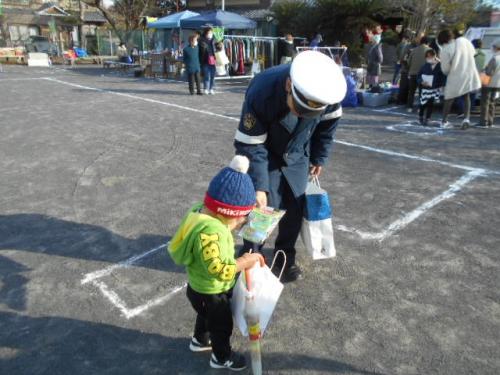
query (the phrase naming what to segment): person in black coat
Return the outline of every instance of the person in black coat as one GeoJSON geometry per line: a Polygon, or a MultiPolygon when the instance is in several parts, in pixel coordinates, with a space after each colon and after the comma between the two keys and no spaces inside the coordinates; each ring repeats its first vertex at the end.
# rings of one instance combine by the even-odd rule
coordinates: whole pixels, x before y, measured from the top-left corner
{"type": "Polygon", "coordinates": [[[293,59],[296,54],[296,51],[294,43],[294,39],[292,35],[288,33],[283,40],[279,40],[280,63],[280,64],[284,64],[291,63],[293,59]]]}
{"type": "Polygon", "coordinates": [[[194,86],[196,83],[197,94],[202,95],[200,88],[200,70],[199,49],[197,39],[195,35],[191,35],[189,38],[189,45],[184,48],[183,53],[183,58],[186,70],[188,76],[189,90],[191,95],[194,95],[194,86]]]}
{"type": "Polygon", "coordinates": [[[209,27],[204,29],[203,33],[199,41],[199,52],[202,71],[204,79],[204,86],[205,94],[214,94],[214,80],[216,71],[215,46],[215,40],[213,36],[213,29],[209,27]]]}

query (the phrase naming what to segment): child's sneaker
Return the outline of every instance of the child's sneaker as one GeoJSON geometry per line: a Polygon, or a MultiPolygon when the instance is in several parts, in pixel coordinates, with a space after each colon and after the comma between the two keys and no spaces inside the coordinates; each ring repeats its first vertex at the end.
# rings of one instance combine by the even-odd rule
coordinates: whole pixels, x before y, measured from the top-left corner
{"type": "Polygon", "coordinates": [[[232,352],[230,358],[224,362],[219,362],[213,353],[212,354],[210,362],[210,367],[216,369],[228,369],[234,371],[240,371],[244,370],[247,366],[246,365],[246,360],[244,356],[236,352],[232,352]]]}
{"type": "Polygon", "coordinates": [[[470,120],[468,119],[464,119],[462,123],[461,129],[464,130],[465,130],[470,127],[470,120]]]}
{"type": "Polygon", "coordinates": [[[441,124],[441,128],[448,129],[448,128],[452,128],[452,124],[451,126],[450,122],[446,121],[442,121],[441,124]]]}
{"type": "Polygon", "coordinates": [[[205,89],[204,92],[205,95],[208,95],[209,94],[209,90],[207,89],[205,89]]]}
{"type": "Polygon", "coordinates": [[[200,342],[194,337],[193,336],[189,346],[189,347],[192,352],[199,352],[208,351],[212,349],[210,340],[208,340],[205,342],[200,342]]]}
{"type": "Polygon", "coordinates": [[[209,92],[210,95],[214,95],[215,94],[215,90],[213,89],[212,88],[209,92]]]}

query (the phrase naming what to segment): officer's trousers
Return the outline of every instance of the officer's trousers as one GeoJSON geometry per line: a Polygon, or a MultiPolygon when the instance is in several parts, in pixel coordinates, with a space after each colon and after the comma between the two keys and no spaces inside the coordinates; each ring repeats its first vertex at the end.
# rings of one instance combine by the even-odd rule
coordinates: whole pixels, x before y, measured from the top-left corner
{"type": "MultiPolygon", "coordinates": [[[[278,234],[275,243],[274,251],[283,250],[286,255],[286,266],[288,267],[295,264],[296,252],[295,245],[300,232],[303,218],[303,196],[296,198],[293,193],[285,177],[282,174],[278,190],[272,191],[268,194],[268,205],[272,207],[276,207],[287,211],[281,220],[278,227],[278,234]]],[[[255,251],[261,251],[263,245],[255,244],[244,240],[242,253],[252,249],[255,251]]],[[[281,266],[283,260],[278,256],[276,266],[281,266]]]]}

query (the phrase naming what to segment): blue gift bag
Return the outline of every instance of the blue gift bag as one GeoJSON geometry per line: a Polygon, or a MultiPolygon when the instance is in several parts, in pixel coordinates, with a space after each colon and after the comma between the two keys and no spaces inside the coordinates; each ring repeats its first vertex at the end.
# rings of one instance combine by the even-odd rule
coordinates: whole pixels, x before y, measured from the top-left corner
{"type": "Polygon", "coordinates": [[[320,187],[318,178],[314,178],[308,183],[305,194],[305,202],[304,217],[301,232],[302,238],[308,252],[312,255],[313,259],[321,259],[335,257],[336,253],[334,242],[332,219],[332,212],[327,192],[320,187]]]}

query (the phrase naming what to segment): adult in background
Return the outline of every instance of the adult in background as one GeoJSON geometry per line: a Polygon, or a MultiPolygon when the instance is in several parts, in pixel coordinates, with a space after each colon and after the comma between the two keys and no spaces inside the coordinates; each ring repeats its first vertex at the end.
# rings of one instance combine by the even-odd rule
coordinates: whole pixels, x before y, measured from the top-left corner
{"type": "Polygon", "coordinates": [[[472,42],[473,47],[474,45],[475,52],[474,59],[477,71],[480,73],[484,70],[486,63],[486,56],[484,52],[482,50],[482,40],[480,39],[476,39],[472,40],[472,42]]]}
{"type": "MultiPolygon", "coordinates": [[[[317,51],[306,51],[297,55],[291,64],[280,65],[266,70],[256,76],[250,83],[245,95],[240,122],[235,137],[235,146],[237,154],[247,156],[250,161],[250,168],[248,172],[254,183],[258,208],[269,206],[287,210],[279,225],[274,251],[283,250],[286,254],[286,262],[282,280],[286,282],[291,282],[301,277],[301,270],[295,262],[296,251],[295,246],[303,221],[303,209],[305,189],[310,176],[319,176],[329,156],[337,124],[341,114],[340,103],[346,95],[346,82],[341,69],[331,58],[317,51]]],[[[254,250],[259,251],[262,247],[245,241],[243,251],[254,250]]],[[[282,267],[284,258],[278,257],[274,271],[282,267]]]]}
{"type": "Polygon", "coordinates": [[[481,84],[479,75],[476,69],[474,58],[475,51],[471,42],[462,36],[455,39],[453,33],[449,30],[443,30],[438,35],[438,44],[442,46],[440,55],[441,61],[441,68],[444,74],[448,76],[444,92],[445,101],[443,110],[442,127],[446,128],[451,127],[448,118],[453,103],[456,98],[463,98],[464,104],[464,117],[461,128],[466,130],[470,125],[470,115],[471,103],[469,94],[472,92],[481,88],[481,84]]]}
{"type": "Polygon", "coordinates": [[[199,50],[198,43],[197,39],[195,35],[189,35],[189,45],[184,48],[183,53],[183,58],[188,78],[189,91],[191,95],[194,95],[194,87],[196,83],[197,96],[202,94],[200,87],[200,69],[199,50]]]}
{"type": "Polygon", "coordinates": [[[379,77],[381,74],[381,66],[383,61],[383,57],[381,45],[381,34],[374,34],[370,40],[371,46],[368,52],[367,78],[368,86],[374,86],[378,85],[379,81],[379,77]]]}
{"type": "Polygon", "coordinates": [[[280,64],[287,64],[291,63],[293,59],[296,54],[296,51],[292,34],[288,33],[288,35],[287,33],[282,41],[280,38],[280,64]]]}
{"type": "Polygon", "coordinates": [[[407,47],[409,44],[409,38],[407,34],[406,33],[402,35],[402,38],[399,44],[397,45],[396,50],[396,60],[394,68],[394,73],[392,82],[394,85],[398,83],[400,75],[401,68],[404,56],[406,52],[407,47]]]}
{"type": "Polygon", "coordinates": [[[408,83],[409,87],[408,92],[407,107],[407,111],[411,113],[413,109],[415,93],[418,87],[417,78],[420,71],[426,62],[426,53],[430,48],[428,45],[428,38],[425,36],[421,36],[417,41],[419,45],[411,51],[408,61],[408,71],[409,81],[408,83]]]}
{"type": "Polygon", "coordinates": [[[481,109],[480,122],[476,125],[483,127],[492,127],[494,122],[495,112],[495,102],[497,94],[500,90],[500,37],[492,43],[493,56],[485,68],[484,73],[490,78],[490,82],[482,87],[481,92],[481,109]]]}
{"type": "Polygon", "coordinates": [[[310,44],[310,47],[319,47],[323,40],[323,38],[321,34],[320,33],[316,33],[310,44]]]}
{"type": "Polygon", "coordinates": [[[127,49],[124,43],[122,42],[121,42],[118,47],[117,50],[117,55],[119,59],[120,62],[127,63],[129,62],[129,57],[127,49]]]}
{"type": "MultiPolygon", "coordinates": [[[[486,63],[486,56],[482,50],[482,40],[480,39],[475,39],[470,43],[472,43],[475,49],[474,62],[475,60],[476,69],[480,75],[483,71],[485,67],[486,63]]],[[[470,93],[471,105],[471,107],[474,107],[476,100],[477,95],[480,91],[477,91],[470,93]]],[[[462,105],[462,113],[463,111],[463,103],[462,105]]]]}
{"type": "Polygon", "coordinates": [[[204,94],[215,94],[214,86],[214,82],[216,70],[216,62],[215,53],[216,49],[215,44],[215,40],[213,36],[213,29],[209,27],[204,29],[203,33],[199,40],[199,52],[200,60],[202,71],[204,78],[204,94]]]}
{"type": "Polygon", "coordinates": [[[409,81],[408,72],[409,67],[408,64],[408,60],[412,49],[418,46],[413,39],[414,32],[407,30],[406,34],[410,43],[408,43],[402,53],[400,75],[398,102],[400,104],[406,106],[407,102],[409,81]]]}

